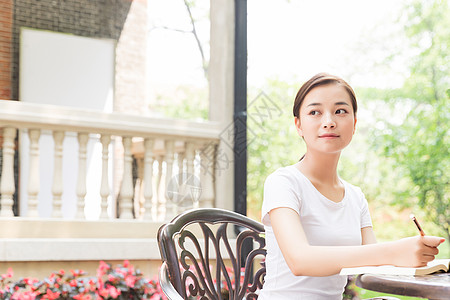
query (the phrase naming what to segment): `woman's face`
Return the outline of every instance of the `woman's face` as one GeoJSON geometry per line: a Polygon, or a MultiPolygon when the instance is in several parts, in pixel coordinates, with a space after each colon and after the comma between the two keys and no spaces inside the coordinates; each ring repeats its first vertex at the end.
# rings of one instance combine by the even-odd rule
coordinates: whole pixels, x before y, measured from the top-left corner
{"type": "Polygon", "coordinates": [[[314,88],[306,95],[300,108],[299,118],[295,118],[295,124],[299,135],[304,138],[308,151],[316,151],[326,153],[335,153],[339,152],[349,144],[355,131],[356,119],[353,109],[351,99],[345,88],[338,84],[330,83],[331,84],[322,85],[314,88]]]}

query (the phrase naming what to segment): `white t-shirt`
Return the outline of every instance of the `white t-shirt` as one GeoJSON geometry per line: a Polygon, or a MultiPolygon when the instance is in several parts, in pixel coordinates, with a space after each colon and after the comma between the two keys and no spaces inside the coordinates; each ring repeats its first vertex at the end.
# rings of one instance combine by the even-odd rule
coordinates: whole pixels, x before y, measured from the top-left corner
{"type": "Polygon", "coordinates": [[[341,180],[345,188],[345,194],[341,202],[336,203],[323,196],[294,164],[277,170],[266,178],[264,189],[264,198],[262,208],[262,221],[265,227],[267,254],[265,262],[266,270],[265,282],[259,296],[259,300],[309,299],[320,300],[341,299],[347,280],[346,276],[337,275],[322,277],[294,276],[285,261],[274,235],[270,222],[269,212],[274,208],[283,207],[291,208],[299,214],[302,225],[310,245],[335,246],[362,245],[361,228],[372,226],[367,200],[359,188],[341,180]]]}

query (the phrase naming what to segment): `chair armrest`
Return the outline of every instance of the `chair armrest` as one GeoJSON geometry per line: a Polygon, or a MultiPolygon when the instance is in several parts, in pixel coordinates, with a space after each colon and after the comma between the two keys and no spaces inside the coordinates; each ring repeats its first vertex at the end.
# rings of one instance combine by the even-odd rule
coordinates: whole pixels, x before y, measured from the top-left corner
{"type": "Polygon", "coordinates": [[[159,272],[159,279],[161,287],[164,293],[168,298],[170,300],[183,300],[182,296],[178,293],[170,281],[166,262],[163,262],[159,272]]]}

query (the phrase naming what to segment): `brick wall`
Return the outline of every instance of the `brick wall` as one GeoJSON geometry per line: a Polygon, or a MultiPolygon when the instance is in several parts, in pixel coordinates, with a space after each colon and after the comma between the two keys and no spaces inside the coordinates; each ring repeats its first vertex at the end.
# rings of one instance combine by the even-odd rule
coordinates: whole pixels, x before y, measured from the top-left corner
{"type": "MultiPolygon", "coordinates": [[[[146,104],[146,66],[145,62],[147,42],[147,0],[0,0],[0,99],[9,99],[16,100],[20,99],[19,90],[19,72],[20,28],[24,27],[72,34],[85,37],[114,39],[116,43],[116,56],[114,110],[119,112],[142,113],[146,104]]],[[[16,152],[15,166],[16,188],[17,192],[18,172],[17,166],[18,161],[16,152]]],[[[16,193],[14,210],[17,214],[17,195],[16,193]]],[[[0,143],[0,158],[2,153],[0,143]]],[[[0,160],[0,173],[1,171],[1,158],[0,160]]]]}
{"type": "MultiPolygon", "coordinates": [[[[110,38],[115,40],[119,43],[124,33],[123,30],[129,20],[136,20],[131,13],[138,14],[146,13],[146,1],[140,0],[48,0],[14,0],[13,44],[12,47],[13,52],[12,67],[12,99],[19,99],[18,91],[19,55],[20,27],[26,27],[65,33],[70,33],[80,36],[98,38],[110,38]],[[135,5],[139,5],[142,10],[135,11],[130,9],[135,5]]],[[[140,53],[141,49],[146,47],[146,41],[145,36],[140,35],[132,38],[132,40],[122,47],[130,55],[136,55],[136,53],[140,53]]],[[[120,76],[124,79],[135,78],[135,72],[140,70],[131,67],[126,70],[122,70],[120,76]]],[[[134,28],[140,29],[139,26],[147,28],[146,18],[144,19],[140,16],[138,26],[134,28]]],[[[133,85],[133,89],[141,90],[145,91],[145,87],[133,85]]],[[[115,101],[122,102],[120,98],[115,97],[115,101]]],[[[121,84],[120,81],[116,83],[116,89],[121,84]]]]}
{"type": "Polygon", "coordinates": [[[13,13],[13,0],[0,0],[0,99],[11,99],[11,76],[12,42],[13,13]]]}
{"type": "Polygon", "coordinates": [[[146,85],[147,81],[146,70],[147,42],[146,37],[148,33],[148,28],[147,5],[146,1],[139,0],[133,2],[130,9],[116,48],[115,93],[114,110],[125,113],[138,114],[142,114],[148,112],[149,108],[147,101],[147,94],[146,85]],[[130,52],[130,46],[134,48],[130,52]]]}

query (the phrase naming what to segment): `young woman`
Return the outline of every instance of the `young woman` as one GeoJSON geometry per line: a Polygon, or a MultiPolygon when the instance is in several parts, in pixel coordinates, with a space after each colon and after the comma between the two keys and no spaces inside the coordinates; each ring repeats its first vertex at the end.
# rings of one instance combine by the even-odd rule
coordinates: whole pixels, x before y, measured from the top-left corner
{"type": "Polygon", "coordinates": [[[301,87],[296,96],[293,111],[297,132],[306,144],[307,152],[298,163],[277,170],[266,179],[264,190],[264,199],[262,209],[262,221],[265,226],[267,249],[266,265],[267,271],[264,286],[259,297],[260,300],[307,299],[341,299],[348,277],[337,275],[343,267],[389,264],[399,266],[417,267],[426,265],[438,252],[437,246],[443,242],[443,238],[428,236],[423,237],[419,236],[402,239],[397,241],[377,244],[373,230],[367,201],[360,189],[341,179],[337,173],[337,166],[341,151],[349,144],[355,131],[357,104],[355,95],[351,87],[342,78],[322,73],[314,76],[301,87]]]}

